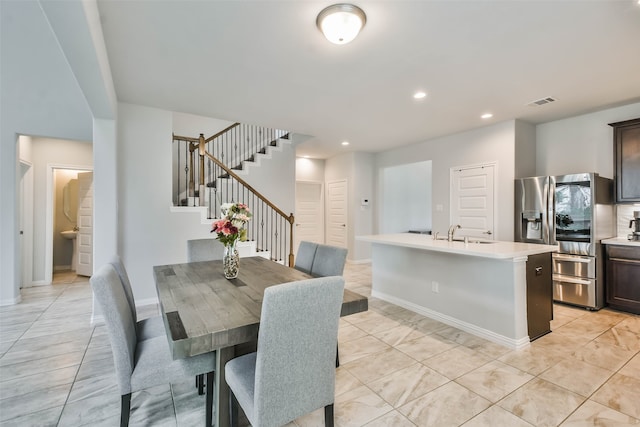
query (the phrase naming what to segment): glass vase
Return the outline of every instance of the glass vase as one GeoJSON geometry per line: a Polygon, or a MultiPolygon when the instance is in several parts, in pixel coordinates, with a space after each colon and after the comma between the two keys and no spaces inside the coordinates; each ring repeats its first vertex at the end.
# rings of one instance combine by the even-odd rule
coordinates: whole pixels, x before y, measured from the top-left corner
{"type": "Polygon", "coordinates": [[[223,267],[224,275],[226,279],[233,279],[237,278],[238,273],[239,269],[239,256],[236,247],[237,240],[229,244],[224,247],[223,263],[223,267]]]}

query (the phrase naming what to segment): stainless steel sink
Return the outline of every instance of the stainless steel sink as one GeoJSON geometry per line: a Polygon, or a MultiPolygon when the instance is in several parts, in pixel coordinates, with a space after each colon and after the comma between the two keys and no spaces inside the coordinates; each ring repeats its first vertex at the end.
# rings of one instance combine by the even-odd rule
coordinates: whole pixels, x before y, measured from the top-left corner
{"type": "MultiPolygon", "coordinates": [[[[468,241],[469,244],[493,244],[498,242],[496,241],[484,240],[470,239],[468,241]]],[[[464,242],[464,238],[456,238],[452,240],[455,242],[464,242]]],[[[447,237],[442,237],[438,236],[436,240],[448,241],[447,237]]]]}

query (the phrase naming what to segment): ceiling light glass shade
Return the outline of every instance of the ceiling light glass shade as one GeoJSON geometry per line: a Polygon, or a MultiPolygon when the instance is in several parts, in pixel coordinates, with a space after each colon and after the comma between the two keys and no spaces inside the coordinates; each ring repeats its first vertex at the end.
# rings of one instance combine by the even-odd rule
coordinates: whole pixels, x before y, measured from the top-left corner
{"type": "Polygon", "coordinates": [[[335,44],[346,44],[353,40],[358,34],[366,22],[366,16],[363,10],[354,5],[348,4],[335,4],[322,10],[319,14],[316,22],[318,27],[329,41],[335,44]]]}

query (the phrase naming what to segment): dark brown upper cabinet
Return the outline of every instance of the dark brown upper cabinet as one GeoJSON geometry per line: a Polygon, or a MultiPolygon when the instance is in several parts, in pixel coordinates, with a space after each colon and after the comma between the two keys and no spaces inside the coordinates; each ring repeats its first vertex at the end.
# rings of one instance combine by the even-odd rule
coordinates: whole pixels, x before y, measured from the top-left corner
{"type": "Polygon", "coordinates": [[[640,202],[640,118],[631,120],[608,124],[614,128],[614,166],[616,189],[616,203],[635,203],[640,202]]]}

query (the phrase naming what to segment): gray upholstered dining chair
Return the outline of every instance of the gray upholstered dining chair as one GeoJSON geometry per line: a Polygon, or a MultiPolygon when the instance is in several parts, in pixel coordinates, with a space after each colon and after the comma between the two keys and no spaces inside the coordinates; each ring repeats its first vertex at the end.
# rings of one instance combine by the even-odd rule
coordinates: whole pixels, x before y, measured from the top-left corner
{"type": "Polygon", "coordinates": [[[187,240],[187,256],[188,262],[210,261],[215,260],[222,260],[224,253],[224,245],[216,239],[210,238],[206,238],[202,239],[197,239],[187,240]]]}
{"type": "Polygon", "coordinates": [[[305,241],[301,241],[299,245],[294,264],[294,268],[305,273],[310,274],[313,262],[318,244],[313,242],[305,241]]]}
{"type": "Polygon", "coordinates": [[[333,426],[333,406],[335,390],[335,370],[334,363],[340,313],[343,299],[344,281],[342,277],[323,277],[292,282],[267,288],[264,293],[259,331],[257,352],[238,357],[228,362],[225,367],[226,380],[231,390],[230,399],[232,427],[237,425],[237,404],[241,406],[251,425],[255,427],[274,427],[283,425],[303,415],[324,407],[325,426],[333,426]]]}
{"type": "Polygon", "coordinates": [[[128,426],[131,405],[131,393],[163,384],[181,381],[187,377],[207,373],[206,425],[211,427],[213,400],[213,378],[215,363],[215,353],[209,353],[173,361],[166,336],[151,338],[143,341],[138,339],[136,332],[136,325],[132,316],[128,301],[116,270],[111,264],[105,264],[91,277],[90,282],[97,301],[102,311],[111,345],[116,372],[116,376],[121,396],[121,427],[128,426]]]}
{"type": "MultiPolygon", "coordinates": [[[[347,249],[323,244],[317,244],[311,268],[309,273],[314,277],[343,276],[347,253],[347,249]]],[[[336,368],[340,366],[338,345],[336,347],[336,353],[335,366],[336,368]]]]}
{"type": "Polygon", "coordinates": [[[136,333],[139,340],[144,340],[160,336],[165,336],[165,327],[161,316],[156,316],[141,320],[137,320],[136,306],[130,281],[123,263],[118,255],[114,255],[109,262],[117,272],[127,299],[133,320],[136,325],[136,333]]]}
{"type": "Polygon", "coordinates": [[[343,273],[347,255],[347,249],[328,245],[318,244],[311,269],[311,275],[316,277],[337,276],[341,276],[343,273]]]}

